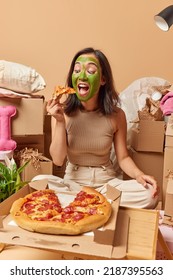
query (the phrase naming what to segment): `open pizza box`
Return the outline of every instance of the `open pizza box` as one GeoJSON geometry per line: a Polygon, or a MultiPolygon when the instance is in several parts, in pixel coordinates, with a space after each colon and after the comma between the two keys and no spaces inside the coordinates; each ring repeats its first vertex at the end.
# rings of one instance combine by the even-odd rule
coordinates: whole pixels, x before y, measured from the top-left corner
{"type": "MultiPolygon", "coordinates": [[[[57,251],[63,256],[71,254],[71,259],[81,258],[82,259],[121,259],[125,258],[127,250],[127,241],[129,221],[129,217],[119,211],[119,206],[121,194],[118,190],[108,185],[106,196],[111,203],[112,207],[112,215],[106,224],[100,228],[90,232],[74,236],[45,234],[27,231],[17,226],[9,213],[13,202],[19,198],[24,196],[36,190],[48,188],[48,180],[40,180],[32,182],[18,191],[18,192],[10,197],[0,204],[0,242],[4,244],[11,244],[57,251]]],[[[75,193],[71,192],[58,192],[58,197],[61,199],[72,201],[74,198],[75,193]]]]}

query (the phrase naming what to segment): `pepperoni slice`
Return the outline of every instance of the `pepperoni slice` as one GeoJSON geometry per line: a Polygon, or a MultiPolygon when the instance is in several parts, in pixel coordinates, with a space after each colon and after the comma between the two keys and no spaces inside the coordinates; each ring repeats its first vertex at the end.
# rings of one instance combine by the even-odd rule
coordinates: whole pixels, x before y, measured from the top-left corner
{"type": "Polygon", "coordinates": [[[22,208],[25,209],[30,209],[35,207],[35,205],[30,203],[31,202],[25,202],[27,203],[23,204],[22,208]]]}
{"type": "Polygon", "coordinates": [[[70,206],[65,207],[63,210],[65,213],[74,213],[74,207],[70,206]]]}
{"type": "Polygon", "coordinates": [[[93,208],[89,208],[88,214],[89,213],[91,215],[97,214],[97,208],[95,207],[93,208]]]}
{"type": "Polygon", "coordinates": [[[35,213],[34,209],[27,209],[23,211],[25,212],[24,213],[28,214],[27,215],[35,213]]]}
{"type": "Polygon", "coordinates": [[[80,212],[76,212],[74,216],[73,215],[73,220],[76,221],[78,221],[84,218],[85,214],[80,212]]]}

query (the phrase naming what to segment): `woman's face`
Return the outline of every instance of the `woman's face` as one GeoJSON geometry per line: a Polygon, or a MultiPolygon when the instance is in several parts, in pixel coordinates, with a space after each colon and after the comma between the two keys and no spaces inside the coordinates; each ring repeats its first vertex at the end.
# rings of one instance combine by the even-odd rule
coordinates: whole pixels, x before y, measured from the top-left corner
{"type": "Polygon", "coordinates": [[[72,81],[73,87],[76,91],[76,94],[79,100],[83,101],[87,101],[99,92],[100,86],[104,83],[102,78],[101,69],[98,59],[93,55],[91,54],[86,54],[78,57],[75,63],[74,69],[72,75],[72,81]]]}

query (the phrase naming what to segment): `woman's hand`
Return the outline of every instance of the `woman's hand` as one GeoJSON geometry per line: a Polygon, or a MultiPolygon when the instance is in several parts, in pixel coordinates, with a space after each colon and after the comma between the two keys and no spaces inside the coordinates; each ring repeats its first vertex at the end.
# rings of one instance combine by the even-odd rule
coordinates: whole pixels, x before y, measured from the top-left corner
{"type": "Polygon", "coordinates": [[[48,101],[46,107],[47,113],[52,116],[59,122],[65,122],[64,114],[63,105],[60,103],[58,102],[60,101],[52,99],[48,101]]]}
{"type": "Polygon", "coordinates": [[[159,188],[155,179],[153,176],[142,174],[138,175],[136,178],[137,182],[141,184],[146,188],[147,188],[147,183],[153,186],[153,198],[154,198],[159,195],[159,188]]]}

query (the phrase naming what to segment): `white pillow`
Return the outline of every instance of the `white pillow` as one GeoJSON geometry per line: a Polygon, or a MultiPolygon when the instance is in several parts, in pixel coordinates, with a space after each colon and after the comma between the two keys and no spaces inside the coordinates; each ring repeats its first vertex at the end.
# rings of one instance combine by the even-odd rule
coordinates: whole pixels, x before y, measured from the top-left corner
{"type": "Polygon", "coordinates": [[[28,66],[26,66],[22,64],[17,63],[3,60],[0,60],[0,87],[15,91],[16,92],[26,93],[31,94],[39,91],[44,89],[46,86],[46,84],[43,78],[40,74],[36,72],[36,70],[28,66]]]}

